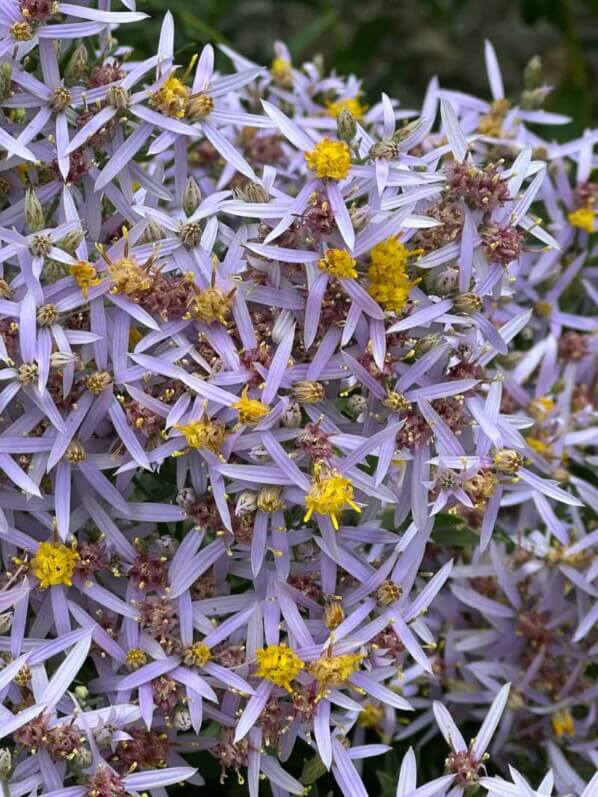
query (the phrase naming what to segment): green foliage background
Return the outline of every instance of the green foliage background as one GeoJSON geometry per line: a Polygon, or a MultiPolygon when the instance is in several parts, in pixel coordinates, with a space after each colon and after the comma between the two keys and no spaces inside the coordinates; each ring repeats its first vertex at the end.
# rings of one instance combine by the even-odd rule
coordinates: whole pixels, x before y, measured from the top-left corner
{"type": "MultiPolygon", "coordinates": [[[[499,56],[507,93],[519,95],[524,66],[535,53],[542,57],[545,80],[556,88],[546,107],[573,116],[571,125],[546,130],[546,134],[561,139],[580,134],[585,127],[598,124],[598,0],[138,0],[137,8],[150,14],[150,20],[126,27],[126,43],[134,46],[139,57],[154,53],[163,14],[169,9],[175,16],[177,59],[183,65],[204,43],[226,43],[257,62],[268,66],[273,57],[272,42],[279,38],[289,45],[296,65],[321,53],[327,67],[362,78],[367,99],[372,103],[382,90],[400,99],[404,107],[418,107],[430,76],[438,75],[443,85],[489,97],[483,58],[483,39],[491,39],[499,56]]],[[[367,761],[364,776],[369,795],[393,797],[399,766],[407,745],[402,744],[385,756],[367,761]]],[[[330,775],[323,775],[311,749],[304,745],[284,766],[311,788],[310,797],[322,797],[340,794],[330,775]]],[[[207,789],[216,788],[222,797],[245,796],[247,787],[237,784],[234,773],[220,786],[218,763],[207,753],[189,757],[206,779],[207,789]]],[[[446,748],[441,739],[435,739],[420,758],[420,778],[440,776],[446,748]]],[[[467,547],[472,543],[466,529],[454,527],[447,515],[447,525],[435,529],[435,542],[450,546],[467,547]]],[[[197,790],[192,786],[175,790],[181,797],[197,790]]],[[[514,762],[529,773],[530,760],[514,762]]],[[[380,741],[374,734],[368,741],[380,741]]]]}
{"type": "Polygon", "coordinates": [[[497,49],[508,91],[519,92],[523,68],[531,56],[538,53],[543,58],[546,80],[557,88],[547,107],[575,116],[574,124],[550,131],[562,138],[581,132],[585,126],[598,123],[598,0],[138,0],[137,6],[151,15],[151,20],[127,28],[127,43],[133,43],[140,53],[149,55],[156,45],[161,17],[169,8],[176,20],[178,56],[181,64],[206,41],[227,43],[259,63],[268,64],[272,61],[272,42],[277,39],[285,40],[298,64],[321,52],[327,65],[343,73],[353,72],[363,79],[367,96],[374,99],[382,90],[401,99],[406,108],[420,102],[428,79],[436,73],[444,85],[488,96],[483,59],[483,39],[490,38],[497,49]]]}

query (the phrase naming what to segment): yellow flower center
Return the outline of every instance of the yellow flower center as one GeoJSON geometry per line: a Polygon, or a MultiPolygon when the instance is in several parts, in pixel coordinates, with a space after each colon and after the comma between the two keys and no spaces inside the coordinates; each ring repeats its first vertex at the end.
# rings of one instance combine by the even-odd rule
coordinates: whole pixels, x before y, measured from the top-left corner
{"type": "Polygon", "coordinates": [[[211,658],[211,652],[209,647],[203,642],[197,642],[185,648],[183,655],[183,662],[189,666],[203,667],[211,658]]]}
{"type": "Polygon", "coordinates": [[[337,118],[343,110],[349,111],[356,120],[362,119],[369,106],[362,103],[358,97],[354,97],[326,103],[328,114],[333,117],[337,118]]]}
{"type": "Polygon", "coordinates": [[[252,424],[256,423],[263,418],[269,413],[269,407],[262,402],[248,397],[248,388],[246,387],[242,390],[241,399],[231,406],[236,409],[239,415],[239,420],[241,424],[252,424]]]}
{"type": "Polygon", "coordinates": [[[150,100],[150,104],[163,114],[175,118],[180,119],[185,116],[186,112],[189,95],[189,89],[173,73],[152,96],[150,100]]]}
{"type": "Polygon", "coordinates": [[[129,295],[140,292],[147,291],[152,287],[154,280],[147,270],[140,266],[133,257],[123,257],[108,265],[108,271],[114,282],[112,292],[116,293],[129,295]]]}
{"type": "Polygon", "coordinates": [[[84,261],[81,261],[69,267],[70,273],[81,290],[84,297],[88,299],[89,288],[99,285],[102,279],[98,277],[97,270],[89,263],[84,261]]]}
{"type": "Polygon", "coordinates": [[[212,422],[205,416],[200,419],[193,421],[186,425],[178,424],[174,424],[174,427],[184,435],[189,448],[194,449],[207,448],[215,453],[219,452],[223,441],[227,433],[224,425],[219,421],[212,422]]]}
{"type": "Polygon", "coordinates": [[[565,735],[572,737],[575,735],[575,729],[573,717],[568,709],[564,708],[559,710],[553,714],[551,719],[553,728],[556,735],[559,738],[565,735]]]}
{"type": "Polygon", "coordinates": [[[531,436],[526,436],[525,439],[530,448],[541,456],[551,459],[553,455],[552,449],[551,445],[538,438],[531,436]]]}
{"type": "Polygon", "coordinates": [[[324,137],[311,151],[305,153],[305,158],[308,166],[319,178],[323,179],[342,180],[347,177],[351,164],[351,156],[349,147],[345,142],[332,140],[324,137]]]}
{"type": "Polygon", "coordinates": [[[408,258],[423,253],[421,249],[410,250],[403,244],[393,237],[376,245],[370,252],[371,264],[368,270],[369,288],[369,294],[387,310],[398,313],[403,309],[408,299],[411,290],[421,279],[410,280],[407,271],[408,258]]]}
{"type": "Polygon", "coordinates": [[[278,645],[270,645],[256,651],[257,667],[256,675],[269,681],[292,693],[291,682],[306,665],[295,652],[283,643],[278,645]]]}
{"type": "Polygon", "coordinates": [[[217,321],[225,325],[232,305],[232,294],[226,295],[216,287],[210,287],[203,291],[199,291],[193,298],[190,308],[191,315],[198,320],[208,325],[217,321]]]}
{"type": "Polygon", "coordinates": [[[132,648],[127,651],[126,658],[126,662],[129,669],[136,670],[143,666],[147,663],[147,655],[141,648],[132,648]]]}
{"type": "Polygon", "coordinates": [[[568,213],[568,220],[571,225],[585,231],[589,234],[593,233],[595,230],[595,218],[598,213],[594,208],[589,205],[568,213]]]}
{"type": "Polygon", "coordinates": [[[356,261],[347,250],[331,248],[326,251],[323,258],[319,260],[318,264],[319,268],[334,277],[339,279],[354,278],[358,276],[356,268],[356,261]]]}
{"type": "Polygon", "coordinates": [[[72,576],[79,556],[74,546],[69,547],[61,543],[43,542],[39,547],[31,563],[32,572],[40,581],[39,587],[44,590],[51,586],[63,584],[68,586],[72,586],[72,576]]]}
{"type": "Polygon", "coordinates": [[[321,690],[337,687],[345,683],[359,668],[360,662],[364,658],[364,654],[347,654],[336,656],[324,656],[309,665],[309,670],[320,685],[321,690]]]}
{"type": "Polygon", "coordinates": [[[307,511],[304,517],[305,522],[309,521],[313,513],[329,516],[335,529],[339,529],[339,516],[344,509],[349,508],[361,513],[361,509],[353,502],[353,487],[349,478],[343,477],[337,470],[332,470],[318,462],[314,467],[313,480],[306,495],[305,500],[307,511]]]}
{"type": "Polygon", "coordinates": [[[365,704],[360,713],[357,721],[359,726],[379,731],[381,728],[381,723],[384,717],[384,709],[380,706],[376,706],[372,704],[365,704]]]}
{"type": "Polygon", "coordinates": [[[276,57],[273,61],[270,68],[270,72],[275,82],[282,86],[291,86],[293,81],[292,69],[292,65],[290,61],[282,57],[276,57]]]}

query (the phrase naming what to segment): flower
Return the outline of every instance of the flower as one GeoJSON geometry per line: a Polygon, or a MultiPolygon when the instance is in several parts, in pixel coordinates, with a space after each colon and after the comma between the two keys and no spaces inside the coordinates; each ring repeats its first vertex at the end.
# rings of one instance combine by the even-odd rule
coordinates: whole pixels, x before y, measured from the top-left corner
{"type": "Polygon", "coordinates": [[[56,542],[42,542],[31,561],[31,569],[33,573],[39,580],[39,589],[46,589],[52,586],[62,585],[72,586],[72,579],[79,556],[74,544],[69,547],[64,544],[56,542]]]}
{"type": "Polygon", "coordinates": [[[244,387],[240,399],[236,402],[232,404],[232,408],[238,412],[240,424],[254,424],[258,422],[268,414],[270,410],[266,404],[259,400],[249,398],[248,393],[248,388],[244,387]]]}
{"type": "Polygon", "coordinates": [[[341,279],[352,278],[357,278],[356,262],[349,252],[345,250],[332,248],[327,250],[323,258],[318,261],[318,267],[331,276],[341,279]]]}
{"type": "Polygon", "coordinates": [[[314,513],[329,517],[335,529],[339,529],[339,516],[344,509],[350,508],[357,512],[362,511],[353,500],[353,486],[349,478],[344,477],[337,471],[329,468],[321,463],[315,463],[313,471],[313,479],[305,497],[305,505],[307,509],[304,519],[307,523],[314,513]]]}
{"type": "Polygon", "coordinates": [[[368,269],[369,294],[387,310],[400,313],[407,303],[411,290],[421,279],[410,279],[407,272],[408,258],[422,254],[423,250],[410,250],[396,238],[391,238],[376,245],[370,252],[371,263],[368,269]]]}
{"type": "Polygon", "coordinates": [[[595,231],[595,218],[598,212],[590,205],[578,208],[575,210],[568,213],[567,217],[570,224],[590,234],[595,231]]]}
{"type": "Polygon", "coordinates": [[[284,643],[276,645],[269,645],[256,651],[257,665],[256,675],[269,681],[274,684],[283,688],[289,692],[293,691],[291,683],[305,666],[303,662],[295,652],[284,643]]]}
{"type": "Polygon", "coordinates": [[[308,167],[321,179],[342,180],[346,178],[349,172],[351,164],[351,156],[349,147],[344,141],[335,141],[324,137],[312,150],[305,153],[305,159],[308,167]]]}

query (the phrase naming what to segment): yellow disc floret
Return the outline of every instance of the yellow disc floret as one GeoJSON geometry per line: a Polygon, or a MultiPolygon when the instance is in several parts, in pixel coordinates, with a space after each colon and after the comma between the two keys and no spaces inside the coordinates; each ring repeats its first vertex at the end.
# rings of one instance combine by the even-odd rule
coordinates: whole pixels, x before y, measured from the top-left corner
{"type": "Polygon", "coordinates": [[[348,507],[360,513],[361,509],[353,502],[353,487],[350,479],[343,476],[337,471],[329,468],[321,463],[316,463],[313,472],[313,479],[305,498],[307,511],[304,517],[305,522],[309,521],[313,513],[329,516],[335,529],[339,529],[339,517],[342,511],[348,507]]]}
{"type": "Polygon", "coordinates": [[[345,142],[332,140],[324,137],[311,151],[305,153],[305,158],[308,166],[319,178],[323,179],[342,180],[347,177],[351,164],[351,155],[349,147],[345,142]]]}
{"type": "Polygon", "coordinates": [[[246,387],[242,390],[241,398],[231,406],[239,413],[239,420],[241,424],[252,424],[256,423],[267,415],[270,411],[268,405],[258,400],[248,398],[248,388],[246,387]]]}
{"type": "Polygon", "coordinates": [[[73,573],[79,556],[74,546],[70,547],[58,542],[42,542],[31,562],[31,569],[33,573],[40,581],[39,587],[44,590],[51,586],[62,585],[71,586],[73,573]]]}
{"type": "Polygon", "coordinates": [[[569,213],[567,218],[570,224],[590,234],[595,231],[595,219],[598,213],[592,206],[587,205],[569,213]]]}
{"type": "Polygon", "coordinates": [[[575,735],[575,729],[573,717],[568,709],[564,708],[559,710],[553,714],[551,719],[553,728],[556,736],[559,738],[565,735],[572,737],[575,735]]]}
{"type": "Polygon", "coordinates": [[[323,258],[318,261],[319,268],[333,277],[340,279],[355,278],[358,276],[356,268],[356,261],[347,250],[342,249],[330,248],[326,252],[323,258]]]}
{"type": "Polygon", "coordinates": [[[309,670],[316,680],[317,680],[321,690],[338,687],[345,683],[359,668],[360,663],[364,656],[363,654],[347,654],[338,656],[328,655],[324,656],[309,665],[309,670]]]}
{"type": "Polygon", "coordinates": [[[305,666],[303,662],[296,653],[285,644],[271,645],[256,651],[257,667],[256,675],[269,681],[291,692],[292,690],[291,682],[305,666]]]}
{"type": "Polygon", "coordinates": [[[327,103],[327,110],[330,116],[337,118],[343,110],[349,111],[356,120],[362,119],[369,106],[362,103],[358,96],[339,100],[327,103]]]}
{"type": "Polygon", "coordinates": [[[162,113],[170,117],[180,119],[185,117],[189,95],[189,90],[180,79],[177,78],[173,72],[156,92],[150,97],[150,104],[162,113]]]}
{"type": "Polygon", "coordinates": [[[79,287],[85,299],[87,299],[90,288],[99,285],[101,281],[95,268],[92,264],[85,261],[81,261],[70,266],[69,270],[71,275],[79,287]]]}
{"type": "Polygon", "coordinates": [[[226,429],[223,423],[219,421],[211,421],[205,414],[201,419],[192,421],[185,425],[181,424],[174,424],[174,428],[181,432],[185,438],[189,449],[198,449],[205,448],[217,453],[219,452],[223,441],[226,435],[226,429]]]}
{"type": "Polygon", "coordinates": [[[411,289],[420,281],[419,279],[411,280],[407,272],[407,263],[409,257],[421,254],[423,250],[410,250],[396,238],[392,237],[376,245],[370,252],[371,264],[368,270],[369,288],[369,294],[387,310],[397,313],[401,311],[407,302],[411,289]]]}

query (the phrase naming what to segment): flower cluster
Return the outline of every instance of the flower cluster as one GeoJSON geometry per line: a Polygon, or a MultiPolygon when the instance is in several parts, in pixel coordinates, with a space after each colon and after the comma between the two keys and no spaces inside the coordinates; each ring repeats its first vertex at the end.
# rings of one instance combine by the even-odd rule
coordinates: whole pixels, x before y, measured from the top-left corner
{"type": "Polygon", "coordinates": [[[482,788],[501,797],[535,792],[513,763],[532,780],[551,766],[537,793],[595,794],[598,639],[597,486],[596,300],[598,188],[594,130],[566,144],[542,138],[537,131],[569,121],[540,107],[548,93],[535,60],[526,71],[521,98],[507,99],[493,48],[485,45],[491,101],[449,91],[432,79],[420,111],[405,110],[387,95],[368,106],[357,78],[324,73],[321,61],[297,65],[279,42],[269,69],[222,46],[223,72],[209,44],[186,64],[176,64],[173,17],[165,15],[155,55],[140,62],[113,29],[144,18],[129,0],[117,11],[107,1],[3,0],[0,7],[0,652],[1,728],[0,775],[5,793],[83,797],[163,796],[172,783],[202,784],[214,767],[237,778],[256,797],[265,779],[276,797],[307,792],[320,780],[349,797],[371,794],[369,759],[408,739],[419,750],[440,732],[449,746],[444,758],[422,757],[426,785],[417,787],[415,749],[403,757],[396,794],[426,796],[482,788]],[[481,728],[468,744],[460,728],[481,728]]]}

